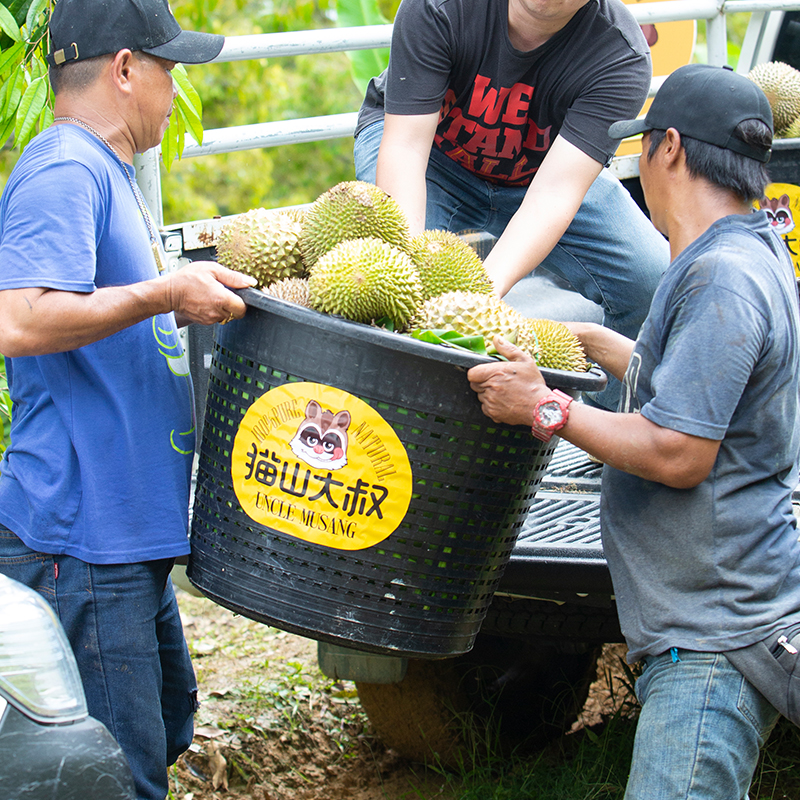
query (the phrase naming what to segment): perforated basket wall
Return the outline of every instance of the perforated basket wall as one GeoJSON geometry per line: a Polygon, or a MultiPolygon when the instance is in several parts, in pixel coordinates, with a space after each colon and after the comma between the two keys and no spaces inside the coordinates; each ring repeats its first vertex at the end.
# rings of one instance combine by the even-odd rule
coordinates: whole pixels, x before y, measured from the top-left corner
{"type": "MultiPolygon", "coordinates": [[[[433,657],[459,654],[470,650],[554,448],[539,446],[527,428],[493,424],[484,414],[466,379],[466,369],[487,359],[312,312],[248,290],[242,293],[249,307],[244,319],[216,329],[193,514],[189,577],[204,593],[222,605],[251,618],[310,637],[370,651],[433,657]],[[234,490],[231,473],[232,446],[241,422],[250,405],[271,389],[298,381],[329,385],[350,393],[377,411],[396,433],[408,455],[412,476],[412,494],[406,515],[389,538],[365,549],[346,551],[304,541],[254,521],[241,507],[234,490]]],[[[602,387],[603,373],[550,373],[549,382],[569,392],[602,387]]]]}

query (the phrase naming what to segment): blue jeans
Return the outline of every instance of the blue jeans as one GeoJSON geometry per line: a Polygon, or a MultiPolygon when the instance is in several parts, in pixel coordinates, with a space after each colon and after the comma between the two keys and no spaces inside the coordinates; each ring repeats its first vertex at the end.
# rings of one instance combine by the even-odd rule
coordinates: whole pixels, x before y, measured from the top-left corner
{"type": "Polygon", "coordinates": [[[761,749],[780,715],[749,682],[736,670],[723,654],[679,651],[675,662],[669,653],[643,659],[644,670],[635,687],[642,707],[636,733],[632,765],[624,800],[746,800],[761,749]]]}
{"type": "Polygon", "coordinates": [[[130,763],[139,800],[164,800],[168,791],[168,768],[192,743],[193,715],[197,707],[196,683],[169,574],[172,564],[171,559],[132,564],[92,565],[69,556],[44,554],[29,549],[16,535],[0,527],[0,572],[37,590],[54,608],[64,627],[79,666],[90,715],[101,721],[118,741],[130,763]]]}
{"type": "MultiPolygon", "coordinates": [[[[653,293],[669,263],[669,247],[619,181],[604,170],[593,183],[573,221],[541,266],[565,280],[579,293],[603,308],[604,325],[634,340],[648,312],[653,293]]],[[[527,189],[501,186],[482,180],[434,149],[428,163],[426,227],[455,231],[482,230],[499,237],[522,202],[527,189]]],[[[362,130],[355,141],[354,158],[357,179],[375,183],[377,157],[383,130],[383,121],[378,121],[362,130]]],[[[616,411],[620,394],[620,382],[610,376],[608,387],[590,398],[594,404],[616,411]]]]}

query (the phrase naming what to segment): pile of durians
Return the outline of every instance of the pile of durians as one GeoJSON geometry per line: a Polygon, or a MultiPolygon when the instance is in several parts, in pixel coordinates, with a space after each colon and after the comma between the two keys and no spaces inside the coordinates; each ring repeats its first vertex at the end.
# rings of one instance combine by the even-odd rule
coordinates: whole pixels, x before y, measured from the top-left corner
{"type": "Polygon", "coordinates": [[[221,265],[255,276],[259,288],[274,297],[363,324],[390,322],[397,333],[419,330],[455,331],[464,336],[483,336],[488,349],[497,333],[526,351],[543,367],[582,372],[590,368],[579,341],[562,322],[526,318],[494,294],[492,283],[478,254],[463,239],[448,231],[430,230],[411,237],[406,217],[398,203],[376,185],[360,181],[347,181],[330,188],[304,211],[276,211],[258,208],[234,217],[222,227],[217,240],[217,259],[221,265]]]}

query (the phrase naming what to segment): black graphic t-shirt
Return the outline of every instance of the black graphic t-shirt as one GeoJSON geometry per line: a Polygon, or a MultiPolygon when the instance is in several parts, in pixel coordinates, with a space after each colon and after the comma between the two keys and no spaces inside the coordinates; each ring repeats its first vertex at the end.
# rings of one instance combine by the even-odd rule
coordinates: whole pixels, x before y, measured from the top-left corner
{"type": "Polygon", "coordinates": [[[388,113],[401,115],[441,113],[433,145],[466,169],[493,183],[518,186],[528,185],[558,134],[600,163],[608,164],[618,144],[606,134],[611,122],[636,117],[644,103],[651,78],[650,53],[641,30],[621,0],[589,0],[562,30],[534,51],[515,50],[508,37],[507,0],[402,0],[394,25],[389,69],[371,81],[359,116],[357,131],[388,113]]]}

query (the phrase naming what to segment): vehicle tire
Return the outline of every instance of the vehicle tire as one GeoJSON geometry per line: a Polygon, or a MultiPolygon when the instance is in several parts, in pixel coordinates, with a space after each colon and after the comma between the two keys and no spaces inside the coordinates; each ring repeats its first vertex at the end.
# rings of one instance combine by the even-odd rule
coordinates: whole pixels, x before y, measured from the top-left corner
{"type": "Polygon", "coordinates": [[[439,660],[409,659],[406,677],[398,684],[357,683],[359,698],[375,733],[384,743],[404,757],[421,762],[435,762],[450,768],[474,765],[477,759],[515,748],[540,746],[569,728],[582,708],[595,673],[600,647],[579,648],[571,645],[568,652],[556,645],[480,633],[471,652],[451,659],[439,660]]]}
{"type": "Polygon", "coordinates": [[[610,600],[607,604],[587,605],[570,602],[556,603],[550,601],[507,597],[495,594],[480,631],[506,637],[535,638],[555,643],[573,641],[585,644],[623,643],[625,639],[621,631],[616,607],[610,600]]]}

